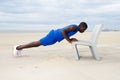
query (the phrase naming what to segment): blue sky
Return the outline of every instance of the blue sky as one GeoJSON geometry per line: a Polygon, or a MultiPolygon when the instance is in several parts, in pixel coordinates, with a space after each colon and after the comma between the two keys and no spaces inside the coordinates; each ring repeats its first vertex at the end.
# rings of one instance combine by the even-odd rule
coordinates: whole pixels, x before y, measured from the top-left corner
{"type": "Polygon", "coordinates": [[[62,27],[66,25],[73,24],[78,24],[83,21],[88,23],[89,27],[90,28],[91,28],[95,25],[100,23],[104,24],[105,28],[112,28],[112,29],[116,28],[120,28],[120,0],[81,0],[0,0],[0,25],[1,29],[11,29],[9,30],[16,29],[22,29],[20,30],[29,29],[34,29],[39,28],[44,29],[48,29],[62,27]]]}

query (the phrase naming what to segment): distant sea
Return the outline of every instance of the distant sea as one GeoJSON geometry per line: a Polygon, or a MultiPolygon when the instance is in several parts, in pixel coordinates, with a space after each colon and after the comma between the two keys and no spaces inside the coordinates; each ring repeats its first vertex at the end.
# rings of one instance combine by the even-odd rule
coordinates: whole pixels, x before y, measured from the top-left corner
{"type": "MultiPolygon", "coordinates": [[[[32,33],[39,32],[48,32],[52,29],[62,28],[60,27],[53,27],[55,26],[51,27],[41,27],[38,26],[34,27],[0,27],[0,33],[25,33],[34,32],[32,33]]],[[[117,27],[105,27],[101,30],[106,31],[120,31],[120,26],[115,26],[117,27]]],[[[89,27],[87,30],[87,32],[91,32],[93,28],[94,27],[89,27]]]]}

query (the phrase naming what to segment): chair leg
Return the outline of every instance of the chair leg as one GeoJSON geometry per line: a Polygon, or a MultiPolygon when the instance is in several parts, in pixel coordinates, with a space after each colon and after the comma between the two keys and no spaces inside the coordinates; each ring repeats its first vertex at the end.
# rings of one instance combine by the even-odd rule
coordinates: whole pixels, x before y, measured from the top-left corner
{"type": "Polygon", "coordinates": [[[77,46],[76,44],[71,45],[73,46],[73,50],[75,59],[78,60],[80,59],[78,51],[77,46]]]}
{"type": "Polygon", "coordinates": [[[96,46],[89,46],[90,49],[93,56],[96,60],[100,60],[100,59],[96,46]]]}

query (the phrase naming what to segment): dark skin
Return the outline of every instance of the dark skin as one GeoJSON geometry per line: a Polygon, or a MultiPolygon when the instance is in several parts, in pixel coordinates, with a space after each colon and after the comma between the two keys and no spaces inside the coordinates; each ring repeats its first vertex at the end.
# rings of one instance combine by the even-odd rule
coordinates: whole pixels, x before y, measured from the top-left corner
{"type": "MultiPolygon", "coordinates": [[[[71,38],[71,40],[67,35],[68,32],[74,32],[76,29],[76,27],[72,26],[68,28],[67,28],[63,30],[62,29],[62,33],[64,37],[64,39],[65,39],[70,43],[72,43],[74,41],[79,41],[75,38],[71,38]]],[[[82,33],[86,30],[84,27],[79,27],[78,30],[81,34],[82,33]]]]}
{"type": "MultiPolygon", "coordinates": [[[[79,41],[75,38],[69,38],[67,35],[68,32],[73,32],[77,29],[76,28],[75,26],[70,26],[72,27],[66,28],[63,30],[62,29],[62,33],[64,38],[65,39],[70,43],[74,42],[75,41],[79,41]]],[[[16,48],[17,50],[21,50],[27,48],[38,47],[42,45],[39,41],[35,41],[30,43],[22,45],[21,45],[16,48]]],[[[82,26],[79,26],[78,30],[81,34],[82,33],[87,29],[81,25],[82,26]]]]}

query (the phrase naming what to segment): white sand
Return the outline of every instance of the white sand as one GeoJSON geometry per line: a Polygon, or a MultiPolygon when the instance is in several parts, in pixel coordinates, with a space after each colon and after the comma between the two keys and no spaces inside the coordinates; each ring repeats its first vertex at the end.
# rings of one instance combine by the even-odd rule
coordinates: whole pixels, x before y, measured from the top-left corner
{"type": "MultiPolygon", "coordinates": [[[[79,61],[76,61],[73,56],[71,44],[70,44],[66,41],[65,40],[60,43],[56,43],[55,45],[44,47],[42,46],[37,48],[27,49],[23,51],[23,57],[16,58],[12,56],[12,51],[13,45],[27,43],[32,41],[37,40],[45,35],[47,33],[16,33],[18,34],[12,33],[0,33],[0,80],[120,80],[120,32],[102,32],[99,38],[98,45],[98,50],[100,54],[101,58],[101,60],[100,61],[96,61],[91,55],[90,51],[89,51],[88,47],[78,46],[79,47],[79,51],[81,58],[79,61]]],[[[89,32],[87,32],[83,34],[78,34],[73,37],[77,37],[79,39],[85,40],[89,39],[91,33],[89,32]]]]}

